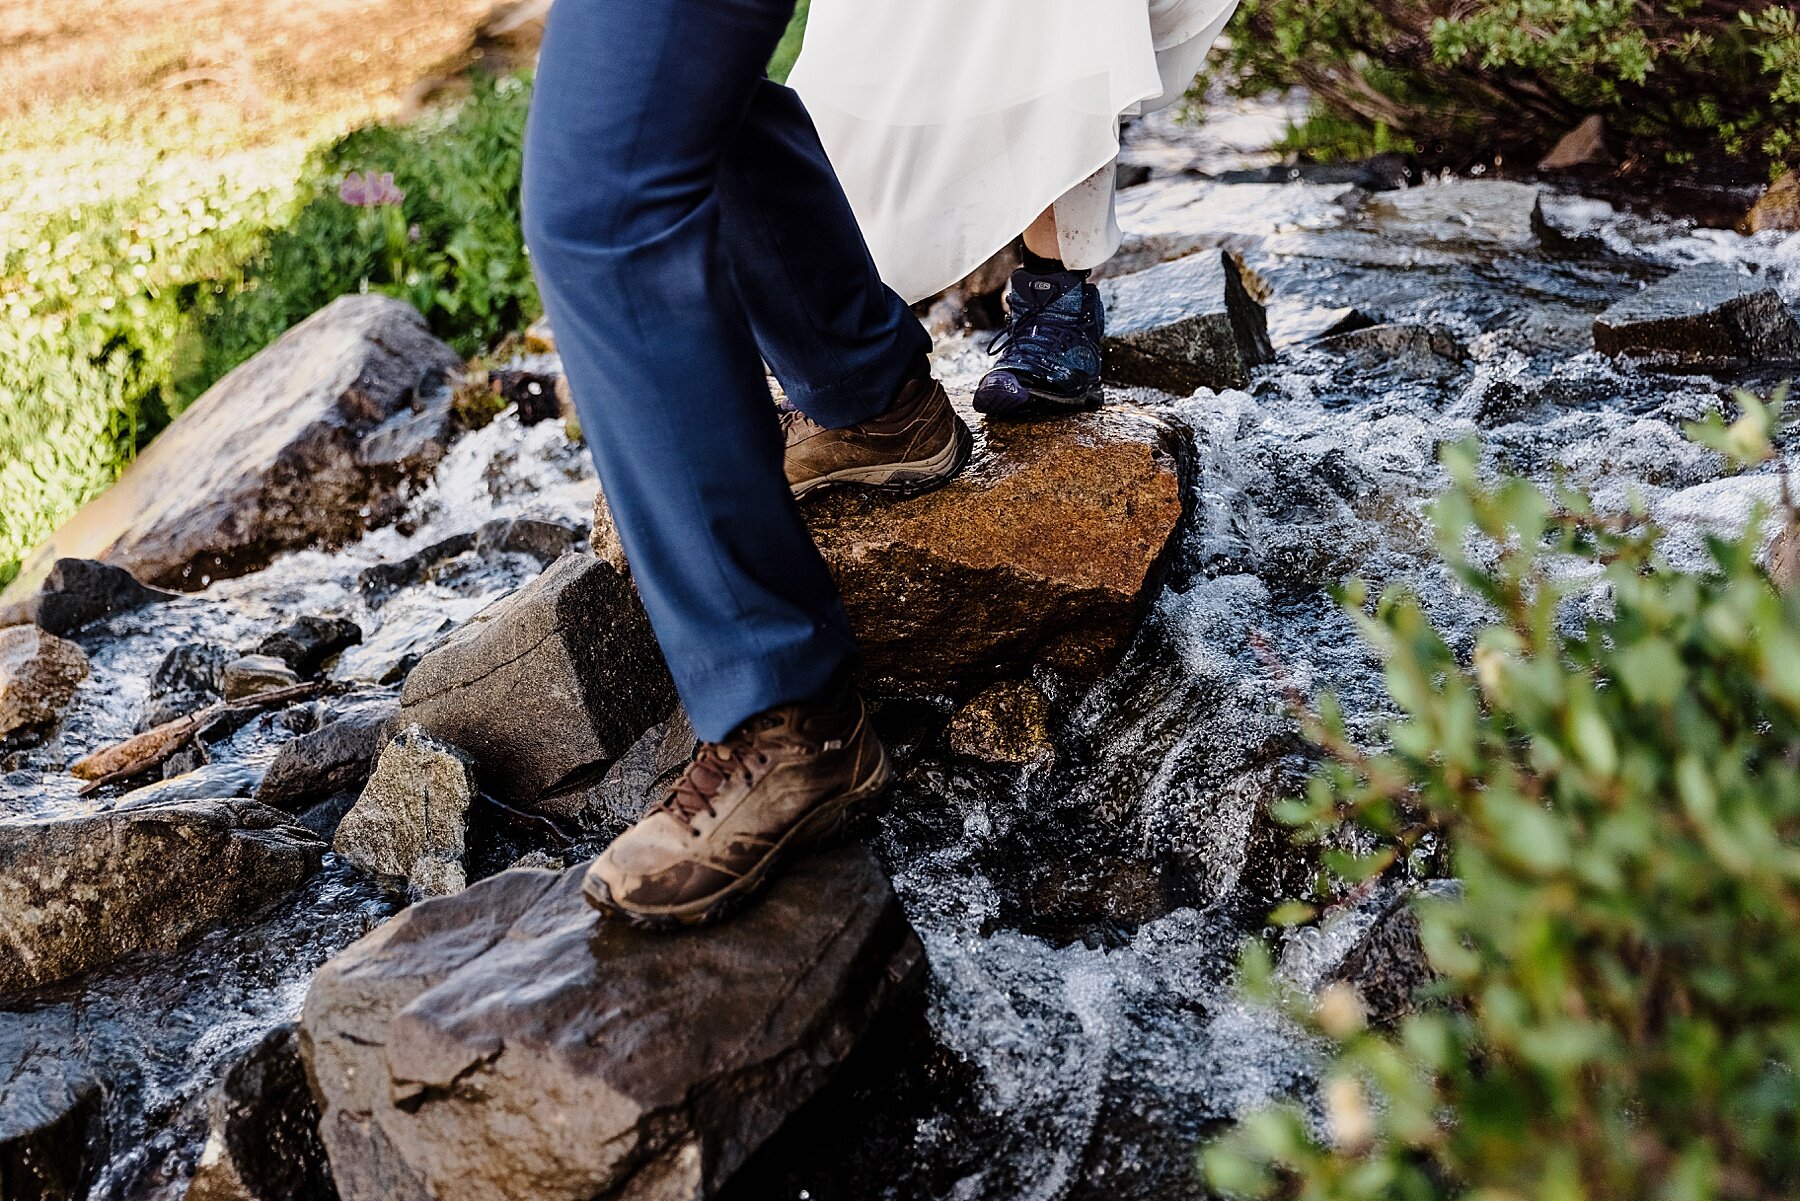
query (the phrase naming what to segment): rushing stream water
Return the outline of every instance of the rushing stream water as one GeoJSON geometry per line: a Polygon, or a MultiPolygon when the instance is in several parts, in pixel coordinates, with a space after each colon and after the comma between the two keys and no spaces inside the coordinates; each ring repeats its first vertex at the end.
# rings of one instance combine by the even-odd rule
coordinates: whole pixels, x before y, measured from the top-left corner
{"type": "MultiPolygon", "coordinates": [[[[1800,238],[1740,236],[1545,192],[1555,246],[1524,245],[1478,210],[1395,214],[1346,184],[1216,184],[1191,175],[1163,174],[1122,197],[1129,256],[1212,244],[1237,248],[1271,284],[1270,321],[1280,357],[1244,391],[1176,399],[1136,391],[1113,399],[1150,407],[1192,439],[1189,508],[1167,576],[1124,662],[1083,694],[1047,688],[1059,712],[1057,761],[1008,770],[961,760],[943,747],[941,707],[889,705],[881,719],[906,768],[876,842],[933,966],[924,1014],[877,1031],[838,1080],[743,1171],[733,1197],[1029,1200],[1193,1197],[1193,1150],[1210,1128],[1276,1097],[1305,1095],[1315,1052],[1295,1028],[1233,995],[1233,962],[1272,904],[1310,870],[1260,815],[1306,768],[1285,703],[1290,689],[1337,692],[1360,735],[1374,736],[1385,708],[1379,668],[1327,591],[1346,576],[1413,587],[1454,643],[1466,643],[1480,614],[1434,559],[1424,506],[1445,484],[1435,453],[1443,442],[1478,433],[1495,465],[1590,488],[1608,505],[1641,493],[1697,548],[1692,530],[1742,520],[1768,480],[1724,480],[1718,459],[1683,440],[1679,425],[1717,407],[1727,386],[1774,381],[1637,372],[1594,354],[1588,329],[1596,312],[1683,264],[1724,260],[1767,272],[1791,302],[1800,292],[1800,238]],[[1350,306],[1387,321],[1440,327],[1454,352],[1361,358],[1322,351],[1310,339],[1350,306]]],[[[524,429],[510,414],[459,441],[403,521],[338,552],[289,554],[265,570],[83,631],[94,670],[56,741],[11,759],[0,781],[0,818],[91,811],[60,766],[137,728],[152,670],[174,646],[200,641],[243,647],[298,613],[346,615],[365,631],[333,675],[375,690],[447,629],[540,570],[527,555],[469,553],[382,598],[359,590],[358,574],[499,517],[530,516],[584,527],[596,485],[585,454],[553,421],[524,429]]],[[[94,1198],[178,1197],[197,1153],[203,1097],[225,1063],[276,1022],[294,1018],[316,966],[391,913],[398,903],[329,858],[326,870],[249,927],[216,932],[178,956],[129,959],[0,1015],[0,1037],[39,1040],[109,1081],[110,1158],[94,1198]]],[[[1131,155],[1160,168],[1248,166],[1282,113],[1244,109],[1196,132],[1159,120],[1136,130],[1131,155]]],[[[212,748],[213,773],[261,769],[281,742],[324,715],[324,702],[257,719],[212,748]]],[[[1367,924],[1361,911],[1283,946],[1285,970],[1312,983],[1367,924]]],[[[978,334],[941,340],[937,368],[952,389],[970,389],[985,363],[978,334]]]]}

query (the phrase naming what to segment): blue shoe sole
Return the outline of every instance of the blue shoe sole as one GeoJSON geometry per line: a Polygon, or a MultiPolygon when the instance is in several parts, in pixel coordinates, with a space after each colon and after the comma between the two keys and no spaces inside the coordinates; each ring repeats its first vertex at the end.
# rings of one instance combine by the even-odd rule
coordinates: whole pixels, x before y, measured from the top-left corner
{"type": "Polygon", "coordinates": [[[1073,395],[1049,392],[1018,384],[1016,380],[1008,380],[1012,387],[1002,385],[990,388],[986,379],[975,391],[973,403],[975,409],[988,417],[1014,419],[1053,414],[1064,414],[1091,411],[1101,408],[1104,401],[1102,385],[1097,382],[1086,392],[1073,395]]]}

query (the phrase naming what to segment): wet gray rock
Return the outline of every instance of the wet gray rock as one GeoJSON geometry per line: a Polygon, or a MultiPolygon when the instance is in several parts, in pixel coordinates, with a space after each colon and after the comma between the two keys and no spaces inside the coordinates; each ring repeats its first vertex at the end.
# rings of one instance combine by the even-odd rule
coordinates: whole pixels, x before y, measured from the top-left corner
{"type": "MultiPolygon", "coordinates": [[[[1371,1023],[1389,1027],[1420,1007],[1420,993],[1438,978],[1422,945],[1419,922],[1413,907],[1417,893],[1406,889],[1387,904],[1330,975],[1330,979],[1348,984],[1357,991],[1371,1023]]],[[[1437,882],[1428,890],[1443,896],[1454,895],[1455,885],[1451,882],[1437,882]]]]}
{"type": "Polygon", "coordinates": [[[1350,369],[1366,374],[1429,379],[1445,379],[1459,373],[1466,358],[1464,348],[1453,332],[1443,327],[1397,323],[1370,326],[1321,338],[1316,344],[1320,350],[1343,357],[1350,369]]]}
{"type": "Polygon", "coordinates": [[[1496,250],[1533,250],[1539,247],[1547,229],[1538,189],[1526,184],[1496,180],[1449,179],[1422,186],[1384,193],[1367,201],[1359,216],[1359,227],[1393,242],[1414,245],[1439,245],[1496,250]]]}
{"type": "Polygon", "coordinates": [[[276,657],[285,663],[301,678],[309,678],[316,675],[331,657],[362,641],[362,630],[355,622],[342,618],[303,615],[263,640],[257,647],[257,654],[276,657]]]}
{"type": "Polygon", "coordinates": [[[276,809],[243,800],[150,801],[83,816],[0,824],[0,994],[69,977],[137,950],[170,951],[187,944],[213,925],[245,916],[291,889],[319,868],[325,846],[276,809]]]}
{"type": "Polygon", "coordinates": [[[461,367],[459,356],[429,334],[419,312],[401,301],[370,293],[346,296],[326,306],[212,387],[147,448],[113,486],[81,509],[31,558],[2,600],[13,602],[32,595],[58,557],[95,558],[124,568],[148,583],[185,589],[200,589],[206,580],[255,571],[285,549],[339,545],[397,516],[412,485],[437,464],[449,426],[449,396],[443,382],[461,367]],[[418,436],[420,425],[442,432],[431,439],[418,436]]]}
{"type": "Polygon", "coordinates": [[[1105,350],[1107,379],[1115,383],[1153,387],[1184,396],[1201,387],[1220,389],[1246,386],[1251,368],[1273,360],[1263,302],[1267,288],[1237,255],[1227,252],[1202,252],[1099,284],[1107,315],[1105,350]]]}
{"type": "Polygon", "coordinates": [[[419,662],[406,680],[402,694],[402,719],[464,749],[479,762],[484,786],[501,799],[526,806],[576,774],[603,769],[676,705],[675,692],[645,614],[627,575],[612,563],[571,553],[533,581],[475,616],[419,662]]]}
{"type": "Polygon", "coordinates": [[[88,559],[62,558],[54,562],[36,595],[0,607],[0,627],[30,623],[57,635],[67,635],[108,616],[147,605],[175,599],[176,594],[145,586],[125,570],[88,559]]]}
{"type": "Polygon", "coordinates": [[[165,656],[151,677],[148,694],[136,728],[141,732],[180,718],[222,698],[224,683],[224,667],[239,657],[234,650],[215,643],[189,643],[174,647],[165,656]]]}
{"type": "Polygon", "coordinates": [[[496,519],[485,523],[476,531],[474,549],[480,554],[510,553],[527,555],[547,566],[565,554],[577,549],[585,540],[586,532],[557,522],[528,518],[496,519]]]}
{"type": "Polygon", "coordinates": [[[408,726],[384,748],[362,794],[337,827],[332,847],[355,866],[385,880],[406,881],[421,896],[447,896],[467,887],[466,840],[469,809],[477,793],[475,762],[459,748],[432,737],[415,724],[408,726]]]}
{"type": "Polygon", "coordinates": [[[79,646],[30,624],[0,629],[0,740],[16,734],[30,734],[52,728],[60,719],[80,683],[89,673],[88,658],[79,646]]]}
{"type": "Polygon", "coordinates": [[[595,855],[609,841],[642,816],[692,758],[698,740],[684,709],[679,708],[664,721],[650,727],[599,779],[538,801],[538,809],[573,820],[584,835],[583,846],[595,855]]]}
{"type": "Polygon", "coordinates": [[[256,792],[264,774],[261,769],[241,762],[221,762],[201,765],[191,770],[173,775],[125,794],[117,803],[122,806],[163,802],[242,798],[251,798],[256,792]]]}
{"type": "Polygon", "coordinates": [[[300,802],[362,787],[400,708],[397,700],[388,696],[359,702],[320,728],[284,743],[269,766],[256,793],[257,800],[292,812],[300,802]]]}
{"type": "Polygon", "coordinates": [[[256,654],[241,657],[226,664],[221,674],[224,697],[229,700],[237,700],[300,683],[300,677],[285,661],[272,655],[256,654]]]}
{"type": "Polygon", "coordinates": [[[821,1085],[883,1010],[909,993],[922,975],[922,953],[884,876],[868,850],[852,847],[798,862],[757,906],[721,926],[669,936],[599,921],[580,895],[580,872],[507,871],[454,897],[415,905],[326,965],[314,981],[302,1016],[303,1048],[323,1112],[321,1130],[344,1201],[573,1201],[708,1197],[821,1085]]]}
{"type": "Polygon", "coordinates": [[[186,1197],[187,1201],[334,1201],[337,1195],[318,1130],[319,1111],[309,1090],[300,1054],[297,1023],[287,1022],[271,1030],[228,1068],[208,1102],[208,1137],[186,1197]]]}
{"type": "Polygon", "coordinates": [[[65,1054],[76,1033],[71,1009],[59,1006],[0,1020],[0,1195],[8,1201],[82,1201],[107,1150],[103,1085],[65,1054]]]}
{"type": "Polygon", "coordinates": [[[1040,689],[1024,681],[1002,681],[981,691],[956,712],[949,726],[950,746],[955,753],[993,764],[1016,765],[1053,760],[1056,752],[1050,735],[1050,705],[1040,689]]]}
{"type": "Polygon", "coordinates": [[[1352,161],[1320,163],[1297,161],[1223,172],[1213,178],[1221,184],[1350,184],[1369,192],[1384,192],[1406,188],[1418,179],[1418,169],[1406,154],[1387,152],[1352,161]]]}
{"type": "Polygon", "coordinates": [[[1594,346],[1602,353],[1665,368],[1712,370],[1762,363],[1800,361],[1800,327],[1774,287],[1727,264],[1705,264],[1684,269],[1607,309],[1593,322],[1594,346]]]}

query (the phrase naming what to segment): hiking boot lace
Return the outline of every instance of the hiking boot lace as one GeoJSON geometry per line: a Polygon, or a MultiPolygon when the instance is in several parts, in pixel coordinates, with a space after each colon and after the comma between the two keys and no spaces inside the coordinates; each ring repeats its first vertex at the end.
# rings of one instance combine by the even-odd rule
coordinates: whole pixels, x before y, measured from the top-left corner
{"type": "Polygon", "coordinates": [[[703,813],[716,819],[717,811],[714,803],[723,787],[735,776],[740,775],[747,784],[755,780],[750,762],[767,763],[767,755],[757,747],[757,734],[781,724],[780,719],[766,714],[743,726],[721,743],[699,743],[681,777],[659,803],[658,807],[666,811],[697,835],[693,822],[703,813]]]}
{"type": "Polygon", "coordinates": [[[1081,316],[1052,308],[1061,297],[1053,296],[1036,304],[1026,303],[1014,305],[1008,323],[988,342],[988,354],[1010,356],[1017,349],[1030,359],[1055,358],[1087,341],[1081,316]]]}

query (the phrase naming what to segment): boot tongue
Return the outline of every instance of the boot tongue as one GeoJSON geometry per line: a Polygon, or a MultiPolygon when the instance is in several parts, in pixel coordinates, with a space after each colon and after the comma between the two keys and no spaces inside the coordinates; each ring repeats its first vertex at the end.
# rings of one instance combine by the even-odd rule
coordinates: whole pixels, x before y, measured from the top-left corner
{"type": "Polygon", "coordinates": [[[1013,309],[1021,306],[1078,316],[1081,310],[1082,290],[1085,278],[1082,273],[1067,271],[1038,276],[1022,268],[1014,272],[1009,282],[1008,306],[1013,309]]]}

